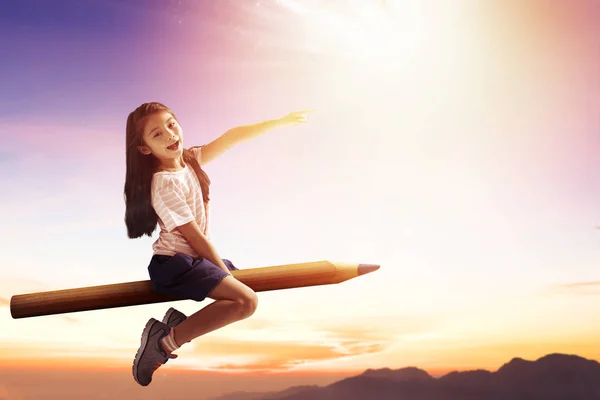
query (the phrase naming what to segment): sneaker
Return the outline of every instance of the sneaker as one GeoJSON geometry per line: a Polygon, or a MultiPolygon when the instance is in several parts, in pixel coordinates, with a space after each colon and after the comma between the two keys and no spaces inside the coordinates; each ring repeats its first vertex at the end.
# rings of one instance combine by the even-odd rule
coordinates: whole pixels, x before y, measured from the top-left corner
{"type": "Polygon", "coordinates": [[[172,328],[176,326],[186,319],[186,315],[179,311],[171,307],[166,313],[164,317],[163,318],[162,322],[172,328]]]}
{"type": "Polygon", "coordinates": [[[136,382],[144,387],[151,383],[153,374],[161,365],[166,363],[169,358],[174,358],[174,355],[167,354],[159,341],[170,332],[170,327],[163,323],[153,318],[151,318],[146,325],[143,331],[141,339],[141,344],[135,356],[133,367],[133,375],[136,382]]]}

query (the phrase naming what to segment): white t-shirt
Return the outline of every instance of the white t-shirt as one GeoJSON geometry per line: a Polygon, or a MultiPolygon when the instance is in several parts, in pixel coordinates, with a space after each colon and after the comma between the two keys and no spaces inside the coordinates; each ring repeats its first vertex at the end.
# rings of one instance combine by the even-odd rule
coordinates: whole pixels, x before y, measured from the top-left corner
{"type": "MultiPolygon", "coordinates": [[[[151,188],[152,204],[158,216],[158,224],[160,229],[159,238],[154,242],[153,247],[154,254],[171,255],[178,253],[187,254],[195,258],[199,256],[179,231],[177,227],[195,220],[205,236],[209,237],[209,203],[205,207],[199,180],[191,166],[186,165],[183,169],[175,172],[167,171],[161,171],[154,174],[151,188]]],[[[201,166],[201,147],[189,149],[201,166]]]]}

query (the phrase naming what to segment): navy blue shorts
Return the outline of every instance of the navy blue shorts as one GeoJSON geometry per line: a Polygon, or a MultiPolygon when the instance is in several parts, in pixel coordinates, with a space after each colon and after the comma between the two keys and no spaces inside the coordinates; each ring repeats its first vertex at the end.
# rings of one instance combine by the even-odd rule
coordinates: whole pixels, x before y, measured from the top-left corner
{"type": "MultiPolygon", "coordinates": [[[[204,258],[194,258],[186,254],[178,253],[174,256],[160,255],[153,255],[149,265],[148,270],[153,287],[159,293],[197,301],[203,301],[209,294],[227,275],[221,268],[204,258]]],[[[230,271],[239,270],[229,260],[223,259],[224,263],[230,271]]]]}

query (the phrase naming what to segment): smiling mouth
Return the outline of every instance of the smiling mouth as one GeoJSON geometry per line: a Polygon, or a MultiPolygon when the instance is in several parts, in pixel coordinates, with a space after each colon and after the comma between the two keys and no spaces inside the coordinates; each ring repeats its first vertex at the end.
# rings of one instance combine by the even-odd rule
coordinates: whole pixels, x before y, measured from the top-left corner
{"type": "Polygon", "coordinates": [[[180,142],[179,140],[177,141],[171,145],[167,147],[167,149],[172,150],[178,150],[180,142]]]}

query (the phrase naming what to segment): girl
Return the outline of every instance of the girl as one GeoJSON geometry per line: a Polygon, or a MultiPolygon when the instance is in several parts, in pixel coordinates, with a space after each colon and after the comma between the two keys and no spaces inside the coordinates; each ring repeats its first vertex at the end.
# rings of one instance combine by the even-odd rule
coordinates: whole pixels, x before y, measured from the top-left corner
{"type": "Polygon", "coordinates": [[[142,333],[141,342],[133,363],[133,377],[140,385],[149,386],[155,370],[170,359],[178,357],[172,353],[183,345],[202,335],[251,316],[257,307],[257,297],[254,291],[233,277],[230,271],[238,269],[228,260],[221,258],[210,241],[209,228],[209,179],[201,166],[215,159],[236,144],[255,137],[274,128],[305,123],[305,111],[292,113],[282,118],[232,129],[206,145],[184,149],[182,130],[174,113],[164,105],[155,102],[143,104],[128,116],[126,128],[126,180],[124,190],[126,206],[125,220],[129,238],[152,236],[158,222],[160,235],[153,245],[153,253],[148,270],[153,286],[157,292],[201,302],[208,297],[216,301],[188,317],[172,307],[168,310],[161,322],[153,318],[148,321],[142,333]]]}

